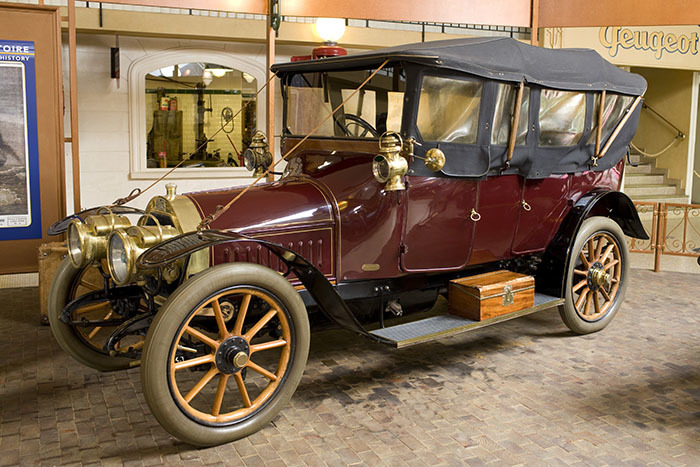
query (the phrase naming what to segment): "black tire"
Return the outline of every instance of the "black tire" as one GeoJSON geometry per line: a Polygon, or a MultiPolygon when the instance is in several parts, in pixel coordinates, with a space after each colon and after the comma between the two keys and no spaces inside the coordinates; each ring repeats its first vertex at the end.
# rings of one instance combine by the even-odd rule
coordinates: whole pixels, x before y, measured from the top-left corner
{"type": "Polygon", "coordinates": [[[578,334],[586,334],[599,331],[608,325],[620,308],[626,292],[629,269],[627,243],[623,232],[616,222],[606,217],[592,217],[584,221],[572,248],[565,282],[565,302],[559,310],[563,321],[570,330],[578,334]]]}
{"type": "Polygon", "coordinates": [[[305,306],[298,293],[284,277],[266,267],[247,263],[234,263],[215,266],[188,280],[173,293],[158,313],[148,332],[142,358],[141,377],[145,398],[155,417],[168,432],[183,441],[196,446],[211,446],[229,442],[249,435],[261,429],[288,403],[302,376],[308,355],[310,336],[308,317],[305,306]],[[275,340],[260,343],[262,329],[278,334],[275,340]],[[263,366],[271,367],[270,360],[279,366],[274,373],[263,366]],[[263,328],[254,329],[270,315],[263,328]],[[255,355],[256,363],[249,356],[258,351],[263,353],[255,355]],[[262,370],[275,377],[263,376],[262,370]],[[224,313],[224,303],[228,308],[228,314],[224,313]],[[194,376],[197,368],[203,371],[194,376]],[[263,345],[270,345],[263,349],[256,348],[263,345]],[[191,352],[199,347],[195,356],[191,352]]]}
{"type": "Polygon", "coordinates": [[[68,258],[65,258],[59,266],[53,280],[48,299],[48,318],[53,335],[62,349],[77,361],[89,367],[102,371],[114,371],[129,368],[132,359],[124,357],[112,357],[101,350],[99,341],[95,345],[91,345],[85,335],[81,335],[78,330],[71,326],[63,323],[58,319],[64,307],[71,301],[81,295],[78,291],[80,278],[91,266],[81,269],[75,268],[68,258]]]}

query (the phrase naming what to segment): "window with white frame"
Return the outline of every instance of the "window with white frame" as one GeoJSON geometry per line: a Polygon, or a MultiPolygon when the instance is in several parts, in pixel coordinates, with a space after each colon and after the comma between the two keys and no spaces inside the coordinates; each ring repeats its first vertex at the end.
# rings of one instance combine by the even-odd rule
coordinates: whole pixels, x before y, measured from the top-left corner
{"type": "Polygon", "coordinates": [[[181,164],[175,176],[183,178],[199,178],[249,176],[249,172],[242,167],[242,155],[256,130],[264,127],[264,115],[258,102],[264,102],[264,92],[257,96],[258,87],[264,80],[264,66],[252,60],[243,59],[227,52],[189,49],[177,49],[149,55],[133,62],[129,69],[131,161],[131,177],[136,178],[156,178],[168,169],[181,164]]]}

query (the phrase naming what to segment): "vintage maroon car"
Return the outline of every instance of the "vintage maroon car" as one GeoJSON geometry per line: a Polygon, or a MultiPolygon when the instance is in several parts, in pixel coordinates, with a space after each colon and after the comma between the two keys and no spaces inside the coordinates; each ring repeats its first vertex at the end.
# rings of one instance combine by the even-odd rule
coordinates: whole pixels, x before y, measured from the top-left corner
{"type": "MultiPolygon", "coordinates": [[[[178,195],[171,184],[166,195],[153,198],[145,211],[119,206],[96,208],[62,221],[53,231],[67,230],[70,259],[61,264],[50,294],[50,321],[57,340],[76,360],[102,371],[141,365],[144,395],[155,416],[170,433],[194,445],[213,445],[249,435],[268,423],[289,400],[301,377],[309,351],[310,323],[330,322],[379,342],[400,347],[465,331],[558,305],[564,322],[575,333],[590,333],[606,327],[621,306],[628,278],[628,254],[624,235],[647,239],[632,202],[619,191],[626,152],[637,125],[645,80],[615,67],[590,50],[546,50],[505,38],[480,38],[408,45],[359,55],[275,65],[285,103],[282,150],[288,164],[277,181],[253,186],[242,195],[243,187],[178,195]],[[457,281],[496,269],[513,271],[535,280],[534,302],[513,312],[481,320],[436,313],[393,326],[384,319],[429,309],[457,281]],[[127,217],[133,213],[141,216],[134,226],[127,217]]],[[[261,174],[270,162],[263,135],[258,134],[246,155],[246,166],[261,174]]],[[[505,307],[514,297],[506,286],[498,296],[505,307]]]]}

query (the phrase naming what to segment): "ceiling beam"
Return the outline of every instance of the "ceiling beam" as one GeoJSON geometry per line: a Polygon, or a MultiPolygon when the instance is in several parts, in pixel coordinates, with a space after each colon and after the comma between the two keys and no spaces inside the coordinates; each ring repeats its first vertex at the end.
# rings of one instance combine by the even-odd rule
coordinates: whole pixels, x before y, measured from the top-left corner
{"type": "Polygon", "coordinates": [[[539,0],[539,27],[543,28],[552,27],[624,26],[651,26],[700,24],[700,8],[697,0],[587,0],[583,2],[576,0],[539,0]]]}
{"type": "Polygon", "coordinates": [[[106,3],[167,8],[190,9],[231,12],[255,14],[267,14],[268,2],[264,0],[108,0],[101,3],[106,3]]]}
{"type": "MultiPolygon", "coordinates": [[[[318,17],[334,17],[377,20],[476,24],[530,27],[530,0],[491,0],[487,2],[480,0],[434,0],[427,9],[425,0],[402,0],[398,2],[378,2],[374,0],[361,0],[329,2],[325,0],[281,0],[281,14],[287,16],[318,17]]],[[[264,0],[110,0],[105,3],[171,8],[207,10],[259,14],[267,14],[268,1],[264,0]]]]}
{"type": "Polygon", "coordinates": [[[491,0],[487,2],[482,0],[437,0],[427,3],[423,0],[408,0],[379,2],[375,0],[361,0],[329,2],[325,0],[281,0],[281,11],[283,15],[318,17],[329,16],[345,18],[397,21],[407,21],[476,24],[530,27],[530,0],[491,0]]]}

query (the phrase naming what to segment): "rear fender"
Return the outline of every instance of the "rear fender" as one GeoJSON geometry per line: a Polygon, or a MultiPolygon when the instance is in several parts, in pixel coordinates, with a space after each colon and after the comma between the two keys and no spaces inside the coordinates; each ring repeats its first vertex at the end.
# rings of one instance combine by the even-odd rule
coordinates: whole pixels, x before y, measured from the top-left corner
{"type": "Polygon", "coordinates": [[[640,220],[633,202],[628,196],[621,192],[611,191],[595,190],[583,196],[576,202],[563,221],[557,233],[544,254],[536,276],[536,284],[538,291],[558,297],[564,297],[566,274],[569,264],[571,250],[577,234],[586,219],[596,216],[608,217],[616,222],[627,236],[645,240],[649,238],[640,220]]]}
{"type": "Polygon", "coordinates": [[[303,257],[292,251],[278,244],[246,236],[236,232],[212,230],[206,230],[201,232],[190,232],[168,240],[144,252],[137,260],[138,267],[147,269],[163,266],[200,250],[224,243],[247,242],[254,242],[266,248],[278,257],[300,280],[326,317],[338,326],[355,332],[376,341],[384,342],[383,338],[368,333],[355,317],[345,302],[338,294],[333,286],[319,270],[303,257]]]}

